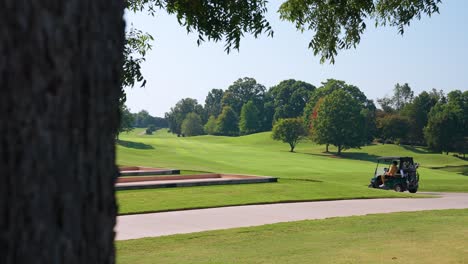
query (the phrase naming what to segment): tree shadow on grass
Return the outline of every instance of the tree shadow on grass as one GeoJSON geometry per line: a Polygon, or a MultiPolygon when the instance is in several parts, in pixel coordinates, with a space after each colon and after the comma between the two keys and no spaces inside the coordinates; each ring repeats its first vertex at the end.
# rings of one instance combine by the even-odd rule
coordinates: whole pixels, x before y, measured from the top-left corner
{"type": "Polygon", "coordinates": [[[380,156],[363,152],[352,152],[346,153],[348,152],[343,152],[341,156],[343,158],[351,159],[355,160],[368,161],[373,162],[377,162],[377,158],[380,157],[380,156]]]}
{"type": "Polygon", "coordinates": [[[458,166],[451,166],[435,167],[431,167],[431,169],[437,170],[441,170],[445,171],[452,172],[459,174],[463,176],[468,176],[468,165],[460,165],[458,166]]]}
{"type": "Polygon", "coordinates": [[[117,142],[116,143],[121,146],[124,147],[136,149],[154,149],[154,147],[150,145],[138,142],[127,141],[123,140],[117,140],[117,142]]]}
{"type": "Polygon", "coordinates": [[[287,180],[296,181],[301,181],[310,182],[321,183],[324,181],[319,180],[306,178],[302,179],[298,178],[287,178],[287,180]]]}
{"type": "Polygon", "coordinates": [[[323,157],[326,157],[340,159],[348,159],[365,161],[376,162],[378,157],[381,157],[376,155],[375,155],[363,152],[342,152],[340,156],[336,155],[338,154],[334,152],[327,152],[329,153],[324,152],[319,154],[320,153],[311,153],[299,152],[297,153],[308,155],[323,157]]]}
{"type": "Polygon", "coordinates": [[[422,150],[412,146],[406,145],[399,145],[402,147],[406,150],[410,151],[414,153],[423,154],[432,154],[437,153],[432,151],[431,151],[425,148],[422,150]]]}
{"type": "MultiPolygon", "coordinates": [[[[463,157],[463,154],[459,154],[453,153],[452,156],[459,159],[463,161],[468,161],[468,157],[464,156],[466,157],[463,157]]],[[[466,153],[465,154],[466,156],[466,153]]]]}

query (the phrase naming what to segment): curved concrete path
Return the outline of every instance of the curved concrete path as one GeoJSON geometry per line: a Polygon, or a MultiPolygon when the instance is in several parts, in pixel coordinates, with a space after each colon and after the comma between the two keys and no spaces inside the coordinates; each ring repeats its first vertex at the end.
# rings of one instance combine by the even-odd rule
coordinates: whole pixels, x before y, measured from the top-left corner
{"type": "Polygon", "coordinates": [[[352,216],[381,213],[401,212],[446,209],[461,209],[468,208],[468,193],[424,193],[440,195],[440,198],[409,198],[375,199],[347,200],[289,203],[261,205],[238,206],[218,208],[181,211],[122,216],[117,218],[116,234],[116,240],[124,240],[195,232],[262,225],[282,222],[352,216]]]}

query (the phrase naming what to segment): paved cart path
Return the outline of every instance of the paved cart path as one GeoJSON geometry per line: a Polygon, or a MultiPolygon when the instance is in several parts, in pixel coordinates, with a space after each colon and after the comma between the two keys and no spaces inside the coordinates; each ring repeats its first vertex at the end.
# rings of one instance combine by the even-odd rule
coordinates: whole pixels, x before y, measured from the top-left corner
{"type": "Polygon", "coordinates": [[[116,235],[116,240],[124,240],[195,232],[262,225],[282,222],[328,218],[383,213],[446,209],[461,209],[468,208],[468,193],[424,193],[440,195],[440,198],[409,198],[375,199],[347,200],[289,203],[262,205],[236,206],[219,208],[180,211],[121,216],[117,218],[116,235]]]}

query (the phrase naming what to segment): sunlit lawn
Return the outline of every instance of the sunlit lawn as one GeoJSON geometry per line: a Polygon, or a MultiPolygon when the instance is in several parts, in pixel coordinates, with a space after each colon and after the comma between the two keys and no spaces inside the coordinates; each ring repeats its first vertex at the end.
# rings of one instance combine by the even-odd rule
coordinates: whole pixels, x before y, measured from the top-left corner
{"type": "Polygon", "coordinates": [[[375,168],[374,157],[388,155],[413,156],[423,167],[419,170],[421,175],[420,191],[447,191],[468,192],[468,177],[458,171],[434,170],[429,167],[455,166],[468,165],[468,162],[452,156],[432,153],[420,148],[403,147],[395,145],[374,145],[346,151],[343,158],[339,158],[323,153],[324,147],[307,142],[298,145],[296,153],[289,153],[287,144],[274,141],[270,138],[270,133],[262,133],[241,137],[224,137],[204,136],[188,138],[179,138],[163,130],[157,131],[155,135],[140,135],[141,129],[128,134],[121,134],[120,139],[128,143],[117,146],[117,160],[120,165],[136,165],[175,168],[185,170],[212,172],[237,173],[275,176],[280,178],[278,183],[196,187],[146,190],[121,191],[117,193],[120,213],[131,213],[221,206],[241,204],[264,203],[287,201],[385,197],[409,196],[392,192],[366,188],[375,168]]]}
{"type": "Polygon", "coordinates": [[[328,263],[422,263],[468,263],[468,210],[442,210],[436,211],[386,214],[293,222],[253,227],[142,239],[117,242],[117,264],[167,263],[328,263]]]}

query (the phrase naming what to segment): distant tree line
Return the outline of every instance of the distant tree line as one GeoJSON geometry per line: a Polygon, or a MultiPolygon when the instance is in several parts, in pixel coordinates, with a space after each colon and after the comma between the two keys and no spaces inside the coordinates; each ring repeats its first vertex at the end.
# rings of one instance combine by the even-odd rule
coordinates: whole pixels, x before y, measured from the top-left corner
{"type": "Polygon", "coordinates": [[[336,146],[339,154],[346,149],[360,147],[375,141],[385,144],[391,143],[427,146],[433,150],[441,152],[457,152],[464,155],[467,149],[468,132],[468,92],[454,91],[447,94],[437,90],[425,91],[416,96],[408,84],[396,84],[392,95],[377,99],[380,109],[357,87],[340,80],[330,79],[324,82],[318,88],[311,84],[295,80],[285,80],[268,89],[253,78],[243,78],[237,80],[225,90],[213,88],[206,97],[204,105],[199,104],[197,100],[190,98],[182,99],[165,114],[170,131],[180,136],[193,136],[205,134],[214,135],[235,136],[273,130],[273,138],[289,143],[292,151],[299,140],[306,137],[319,144],[324,144],[327,152],[330,144],[336,146]],[[303,124],[302,128],[297,127],[299,122],[303,124]]]}
{"type": "Polygon", "coordinates": [[[411,89],[408,84],[401,85],[397,84],[394,89],[394,94],[390,97],[385,97],[377,100],[383,108],[377,112],[377,126],[381,142],[394,142],[403,144],[420,145],[426,145],[431,149],[438,152],[454,152],[462,154],[464,158],[468,148],[468,91],[453,90],[446,95],[442,91],[438,91],[434,89],[428,92],[424,91],[415,97],[411,89]]]}
{"type": "Polygon", "coordinates": [[[146,110],[141,110],[140,112],[132,114],[133,118],[133,126],[139,128],[146,128],[152,125],[157,129],[162,128],[166,128],[168,127],[168,123],[166,119],[164,118],[151,116],[146,110]]]}
{"type": "Polygon", "coordinates": [[[128,132],[136,128],[150,128],[146,130],[150,134],[156,130],[162,128],[168,128],[168,121],[164,118],[151,116],[146,110],[142,110],[137,113],[131,113],[129,109],[124,105],[121,108],[121,114],[120,116],[121,120],[120,125],[119,132],[128,132]]]}
{"type": "MultiPolygon", "coordinates": [[[[237,80],[225,90],[219,89],[212,89],[206,97],[204,105],[199,104],[197,100],[189,98],[182,99],[164,115],[169,124],[169,128],[172,133],[185,136],[191,136],[203,134],[233,136],[244,135],[271,130],[273,123],[282,118],[291,118],[303,116],[303,110],[316,86],[301,81],[291,80],[286,80],[271,88],[267,91],[266,87],[252,78],[243,78],[237,80]],[[199,117],[203,130],[185,128],[182,125],[184,121],[191,112],[199,117]]],[[[194,119],[194,115],[190,115],[190,119],[194,119]]]]}

